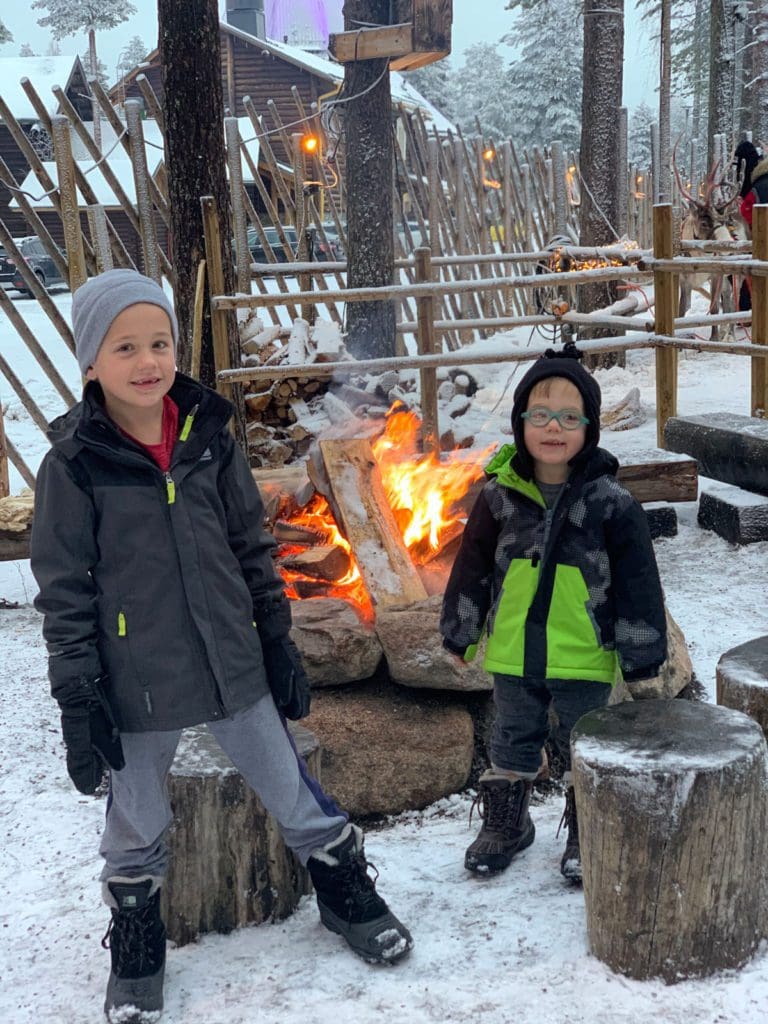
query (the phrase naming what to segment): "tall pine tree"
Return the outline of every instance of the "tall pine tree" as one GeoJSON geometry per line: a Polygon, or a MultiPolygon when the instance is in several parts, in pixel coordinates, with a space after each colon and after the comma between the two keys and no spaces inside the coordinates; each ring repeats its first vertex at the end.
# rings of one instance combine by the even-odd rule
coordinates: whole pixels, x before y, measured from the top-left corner
{"type": "Polygon", "coordinates": [[[508,0],[507,9],[518,13],[508,34],[502,39],[519,53],[510,70],[510,90],[506,101],[514,124],[513,139],[522,146],[545,145],[556,139],[562,141],[567,150],[578,148],[581,126],[583,26],[579,7],[570,0],[508,0]]]}
{"type": "Polygon", "coordinates": [[[9,42],[13,42],[13,37],[10,31],[5,27],[4,23],[0,19],[0,45],[9,42]]]}

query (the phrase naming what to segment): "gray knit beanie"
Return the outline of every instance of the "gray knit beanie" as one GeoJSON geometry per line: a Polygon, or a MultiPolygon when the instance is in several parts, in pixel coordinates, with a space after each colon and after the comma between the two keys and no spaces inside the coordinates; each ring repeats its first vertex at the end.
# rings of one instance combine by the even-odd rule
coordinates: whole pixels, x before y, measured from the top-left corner
{"type": "Polygon", "coordinates": [[[72,318],[77,360],[83,375],[94,362],[104,339],[116,317],[131,305],[142,303],[156,305],[166,312],[170,320],[175,351],[178,340],[178,326],[173,305],[161,286],[151,279],[131,269],[114,269],[90,279],[75,292],[72,301],[72,318]]]}

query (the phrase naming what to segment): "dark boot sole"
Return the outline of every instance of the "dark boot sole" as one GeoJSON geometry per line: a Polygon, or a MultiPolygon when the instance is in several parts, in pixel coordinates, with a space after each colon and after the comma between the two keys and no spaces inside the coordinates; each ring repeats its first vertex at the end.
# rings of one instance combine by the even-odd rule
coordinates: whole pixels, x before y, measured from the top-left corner
{"type": "Polygon", "coordinates": [[[470,856],[469,851],[465,856],[464,867],[478,877],[488,877],[502,872],[508,868],[514,856],[526,849],[535,841],[535,827],[532,821],[529,828],[521,837],[514,849],[504,853],[486,855],[483,860],[470,856]]]}

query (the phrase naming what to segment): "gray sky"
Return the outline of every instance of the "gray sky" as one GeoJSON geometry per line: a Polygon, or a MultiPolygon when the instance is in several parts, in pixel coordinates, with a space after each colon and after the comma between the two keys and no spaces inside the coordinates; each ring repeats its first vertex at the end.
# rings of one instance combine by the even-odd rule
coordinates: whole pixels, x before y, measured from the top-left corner
{"type": "MultiPolygon", "coordinates": [[[[654,108],[657,102],[655,91],[657,63],[645,24],[641,24],[632,0],[625,0],[626,33],[625,38],[624,101],[631,109],[644,101],[654,108]]],[[[466,46],[479,42],[497,42],[510,26],[514,15],[504,9],[506,0],[454,0],[453,49],[455,62],[459,61],[466,46]]],[[[139,12],[116,29],[100,34],[97,42],[100,58],[107,67],[110,80],[114,80],[120,52],[132,36],[139,35],[151,50],[157,44],[157,0],[132,0],[139,12]]],[[[48,31],[37,26],[37,17],[42,16],[42,12],[30,11],[27,3],[3,4],[2,19],[15,38],[13,42],[0,47],[0,56],[16,56],[22,43],[28,42],[36,52],[44,53],[50,40],[48,31]]],[[[87,39],[83,37],[69,37],[61,42],[62,53],[75,52],[82,54],[87,48],[87,39]]],[[[330,21],[339,19],[342,0],[326,0],[330,21]]],[[[226,6],[225,0],[220,0],[220,7],[223,12],[226,6]]]]}

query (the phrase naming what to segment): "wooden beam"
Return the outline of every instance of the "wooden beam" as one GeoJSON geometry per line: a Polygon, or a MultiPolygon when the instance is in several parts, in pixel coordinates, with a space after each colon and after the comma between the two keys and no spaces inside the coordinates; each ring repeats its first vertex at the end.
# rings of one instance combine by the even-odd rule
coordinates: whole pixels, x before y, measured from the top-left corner
{"type": "Polygon", "coordinates": [[[368,440],[363,438],[319,441],[320,450],[331,486],[334,512],[340,527],[351,546],[372,601],[377,608],[414,603],[427,598],[427,593],[403,541],[383,486],[379,468],[368,440]]]}
{"type": "Polygon", "coordinates": [[[356,31],[336,33],[329,36],[329,50],[336,60],[342,63],[380,58],[402,57],[413,53],[412,23],[370,28],[362,28],[356,31]]]}

